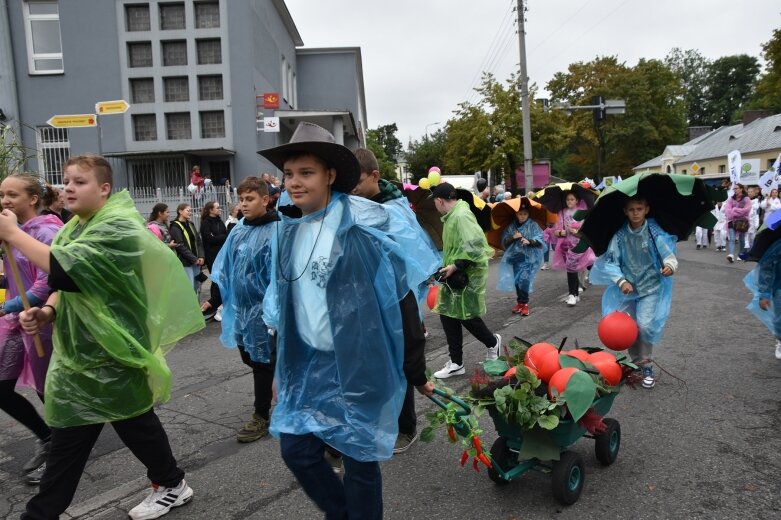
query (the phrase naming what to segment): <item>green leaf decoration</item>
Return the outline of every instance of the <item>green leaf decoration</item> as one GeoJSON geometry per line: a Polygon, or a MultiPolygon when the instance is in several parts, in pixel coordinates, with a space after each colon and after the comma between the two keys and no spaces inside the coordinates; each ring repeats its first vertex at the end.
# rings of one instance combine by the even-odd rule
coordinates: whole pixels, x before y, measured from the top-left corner
{"type": "Polygon", "coordinates": [[[534,428],[523,433],[523,439],[520,451],[518,456],[519,460],[526,460],[534,458],[541,460],[559,460],[560,456],[560,450],[558,446],[551,437],[547,431],[540,428],[534,428]]]}
{"type": "Polygon", "coordinates": [[[493,376],[500,376],[504,374],[509,369],[509,365],[505,360],[501,359],[495,360],[486,360],[484,363],[483,368],[486,374],[493,376]]]}
{"type": "Polygon", "coordinates": [[[424,442],[430,442],[434,440],[435,436],[434,427],[428,426],[421,430],[420,436],[420,440],[424,442]]]}
{"type": "Polygon", "coordinates": [[[568,410],[576,422],[581,418],[592,405],[595,398],[596,390],[595,384],[591,376],[585,372],[581,371],[576,371],[571,376],[567,384],[563,394],[567,401],[568,410]]]}
{"type": "Polygon", "coordinates": [[[560,357],[560,364],[561,368],[565,368],[572,367],[577,368],[580,370],[585,370],[589,367],[585,363],[574,357],[569,355],[561,354],[560,357]]]}
{"type": "Polygon", "coordinates": [[[559,417],[554,415],[543,415],[538,417],[537,422],[540,427],[547,430],[552,430],[558,426],[559,422],[559,417]]]}

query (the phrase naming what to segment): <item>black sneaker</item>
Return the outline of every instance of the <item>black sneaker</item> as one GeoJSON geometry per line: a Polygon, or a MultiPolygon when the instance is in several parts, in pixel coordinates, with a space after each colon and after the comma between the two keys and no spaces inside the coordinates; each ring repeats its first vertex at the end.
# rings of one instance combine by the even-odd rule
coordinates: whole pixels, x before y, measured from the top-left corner
{"type": "Polygon", "coordinates": [[[35,452],[32,458],[24,464],[22,471],[26,473],[32,472],[41,466],[46,460],[49,451],[50,443],[50,438],[45,441],[38,439],[36,442],[35,452]]]}
{"type": "Polygon", "coordinates": [[[39,466],[39,467],[25,475],[24,480],[26,484],[31,486],[35,486],[39,485],[44,474],[46,469],[46,464],[45,462],[39,466]]]}

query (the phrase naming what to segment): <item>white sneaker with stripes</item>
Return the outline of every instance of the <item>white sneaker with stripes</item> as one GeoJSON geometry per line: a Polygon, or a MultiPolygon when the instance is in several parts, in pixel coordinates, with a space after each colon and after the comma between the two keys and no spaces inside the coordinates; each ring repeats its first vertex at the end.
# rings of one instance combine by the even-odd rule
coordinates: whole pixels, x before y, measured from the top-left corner
{"type": "Polygon", "coordinates": [[[176,488],[164,488],[160,486],[152,485],[151,491],[144,501],[129,511],[128,514],[133,520],[148,520],[158,518],[166,514],[174,507],[178,507],[190,501],[193,495],[193,491],[183,479],[176,488]]]}

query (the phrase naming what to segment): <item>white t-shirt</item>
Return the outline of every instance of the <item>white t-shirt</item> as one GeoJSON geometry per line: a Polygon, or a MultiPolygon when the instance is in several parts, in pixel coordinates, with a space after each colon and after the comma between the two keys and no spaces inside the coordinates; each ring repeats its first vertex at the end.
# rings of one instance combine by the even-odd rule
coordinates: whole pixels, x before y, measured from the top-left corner
{"type": "Polygon", "coordinates": [[[292,249],[293,259],[291,272],[288,276],[297,276],[303,272],[301,277],[293,283],[294,309],[297,329],[302,339],[314,348],[323,351],[333,351],[334,347],[326,296],[326,286],[333,268],[330,262],[331,253],[336,232],[342,217],[342,204],[332,204],[328,209],[324,222],[319,218],[303,222],[299,226],[292,249]]]}

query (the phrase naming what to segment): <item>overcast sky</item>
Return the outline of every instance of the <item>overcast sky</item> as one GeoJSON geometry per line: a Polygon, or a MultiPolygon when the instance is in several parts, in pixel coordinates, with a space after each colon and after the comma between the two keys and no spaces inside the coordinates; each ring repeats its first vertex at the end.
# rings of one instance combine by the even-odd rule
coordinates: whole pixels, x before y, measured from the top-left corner
{"type": "MultiPolygon", "coordinates": [[[[397,135],[405,147],[410,138],[419,140],[427,130],[431,134],[449,119],[461,101],[477,99],[472,89],[478,85],[482,71],[489,71],[502,81],[519,68],[519,49],[513,0],[285,0],[306,47],[361,47],[369,129],[396,122],[399,129],[397,135]]],[[[781,2],[777,0],[745,0],[741,2],[722,0],[526,0],[527,64],[530,81],[543,89],[556,72],[564,72],[571,63],[613,55],[629,66],[634,66],[640,58],[664,58],[672,48],[696,49],[709,60],[738,53],[760,57],[761,45],[770,39],[774,29],[781,27],[781,2]]]]}

